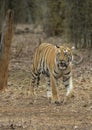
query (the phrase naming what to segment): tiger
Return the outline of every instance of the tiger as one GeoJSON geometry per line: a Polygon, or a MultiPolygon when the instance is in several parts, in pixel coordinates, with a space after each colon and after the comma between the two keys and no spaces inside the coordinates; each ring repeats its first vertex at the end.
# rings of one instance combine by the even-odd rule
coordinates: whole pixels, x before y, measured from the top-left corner
{"type": "Polygon", "coordinates": [[[52,103],[56,103],[56,104],[60,103],[60,100],[58,96],[57,86],[57,82],[62,76],[64,87],[65,85],[66,90],[66,94],[64,100],[65,103],[68,98],[69,98],[71,94],[73,89],[72,76],[72,58],[73,60],[71,49],[67,47],[63,46],[54,45],[49,43],[41,43],[36,49],[34,54],[33,57],[33,62],[31,72],[32,70],[32,80],[31,85],[32,93],[34,94],[35,89],[35,85],[37,87],[39,86],[40,76],[43,74],[45,76],[47,83],[47,97],[52,103]]]}

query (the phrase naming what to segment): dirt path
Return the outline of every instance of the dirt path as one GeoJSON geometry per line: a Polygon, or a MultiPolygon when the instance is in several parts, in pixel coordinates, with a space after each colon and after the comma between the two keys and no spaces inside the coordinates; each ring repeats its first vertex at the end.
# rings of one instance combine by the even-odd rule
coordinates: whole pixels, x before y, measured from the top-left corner
{"type": "MultiPolygon", "coordinates": [[[[18,35],[14,36],[14,38],[12,48],[12,52],[9,69],[9,74],[8,89],[6,92],[2,92],[0,95],[0,130],[92,130],[92,52],[87,50],[78,50],[80,54],[84,56],[84,61],[79,65],[73,68],[74,96],[71,100],[68,101],[68,103],[63,105],[62,103],[59,105],[51,104],[46,97],[46,95],[45,82],[41,82],[38,92],[38,96],[33,105],[31,98],[32,97],[28,94],[28,90],[30,86],[30,68],[32,61],[32,55],[36,44],[34,39],[39,38],[39,35],[27,34],[29,35],[18,35]]],[[[59,93],[61,101],[63,100],[65,92],[65,89],[61,84],[59,88],[59,93]]]]}

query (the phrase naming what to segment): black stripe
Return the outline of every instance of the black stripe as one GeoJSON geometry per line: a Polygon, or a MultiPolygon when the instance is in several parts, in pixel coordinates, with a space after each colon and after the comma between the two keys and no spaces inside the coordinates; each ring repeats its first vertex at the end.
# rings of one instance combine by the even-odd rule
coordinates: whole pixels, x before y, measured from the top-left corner
{"type": "Polygon", "coordinates": [[[37,76],[40,76],[41,72],[39,70],[37,76]]]}
{"type": "Polygon", "coordinates": [[[50,80],[49,81],[48,79],[47,84],[50,85],[50,80]]]}
{"type": "Polygon", "coordinates": [[[64,86],[67,87],[70,85],[68,84],[66,85],[64,86]]]}
{"type": "Polygon", "coordinates": [[[32,74],[33,79],[36,79],[36,76],[32,74]]]}
{"type": "Polygon", "coordinates": [[[35,82],[35,80],[32,80],[32,84],[36,83],[35,82]]]}
{"type": "Polygon", "coordinates": [[[48,78],[50,76],[49,73],[50,72],[45,72],[45,74],[48,78]]]}
{"type": "Polygon", "coordinates": [[[57,73],[55,69],[54,72],[56,74],[58,74],[58,71],[57,73]]]}
{"type": "Polygon", "coordinates": [[[65,79],[63,79],[63,82],[65,82],[71,78],[69,77],[65,79]]]}
{"type": "Polygon", "coordinates": [[[32,73],[32,76],[34,80],[37,79],[38,75],[37,73],[32,73]]]}
{"type": "Polygon", "coordinates": [[[43,60],[42,64],[43,62],[42,68],[43,66],[42,70],[42,74],[45,74],[45,62],[43,60]]]}
{"type": "Polygon", "coordinates": [[[69,75],[71,71],[68,72],[63,75],[69,75]]]}
{"type": "Polygon", "coordinates": [[[36,76],[38,76],[38,74],[36,73],[33,74],[36,76]]]}

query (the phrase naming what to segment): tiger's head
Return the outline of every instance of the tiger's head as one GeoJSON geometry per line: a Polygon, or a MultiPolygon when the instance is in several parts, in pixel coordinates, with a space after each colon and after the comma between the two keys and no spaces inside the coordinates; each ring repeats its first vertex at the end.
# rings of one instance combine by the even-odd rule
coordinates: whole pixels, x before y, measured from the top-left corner
{"type": "Polygon", "coordinates": [[[67,47],[61,46],[55,46],[57,47],[56,58],[56,62],[59,68],[59,69],[64,70],[65,70],[72,61],[72,54],[71,50],[67,47]]]}

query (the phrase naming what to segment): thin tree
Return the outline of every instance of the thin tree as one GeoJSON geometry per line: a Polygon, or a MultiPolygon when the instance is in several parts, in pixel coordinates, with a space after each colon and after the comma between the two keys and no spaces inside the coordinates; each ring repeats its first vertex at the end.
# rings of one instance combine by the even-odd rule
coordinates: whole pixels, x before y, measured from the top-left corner
{"type": "Polygon", "coordinates": [[[6,88],[7,86],[8,71],[9,57],[11,44],[13,35],[13,14],[12,10],[8,10],[6,14],[6,18],[2,28],[1,36],[0,43],[0,90],[2,90],[6,88]]]}

